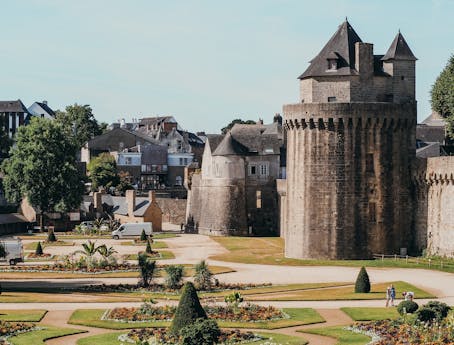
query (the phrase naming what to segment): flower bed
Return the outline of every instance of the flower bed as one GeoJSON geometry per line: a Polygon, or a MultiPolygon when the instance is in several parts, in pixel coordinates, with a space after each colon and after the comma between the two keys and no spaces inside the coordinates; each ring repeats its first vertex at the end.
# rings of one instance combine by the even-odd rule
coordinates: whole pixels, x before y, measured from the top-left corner
{"type": "Polygon", "coordinates": [[[414,345],[418,344],[433,345],[439,345],[454,344],[454,315],[439,323],[420,323],[416,322],[411,324],[405,322],[401,320],[396,320],[392,321],[388,320],[355,324],[352,329],[370,335],[375,334],[373,345],[386,345],[390,344],[399,345],[414,345]]]}
{"type": "Polygon", "coordinates": [[[0,345],[5,345],[10,343],[7,340],[9,337],[22,333],[30,331],[35,329],[35,325],[30,323],[15,322],[11,322],[0,320],[0,345]]]}
{"type": "MultiPolygon", "coordinates": [[[[173,345],[179,343],[179,338],[168,334],[166,328],[156,328],[154,329],[147,329],[131,330],[129,333],[120,335],[118,339],[119,341],[134,344],[152,339],[153,340],[152,344],[163,345],[173,345]]],[[[258,341],[264,338],[250,332],[241,332],[238,330],[222,330],[217,343],[219,345],[225,345],[238,344],[244,342],[258,341]]]]}
{"type": "Polygon", "coordinates": [[[25,258],[28,259],[47,259],[51,257],[52,255],[48,253],[45,253],[38,255],[35,253],[28,253],[25,258]]]}
{"type": "Polygon", "coordinates": [[[131,265],[127,263],[120,264],[114,265],[108,265],[101,267],[80,267],[62,264],[63,263],[54,263],[56,264],[35,265],[25,266],[27,265],[13,266],[9,266],[4,268],[0,270],[0,272],[63,272],[86,273],[96,273],[113,272],[138,271],[138,267],[135,265],[131,265]]]}
{"type": "MultiPolygon", "coordinates": [[[[209,318],[219,321],[260,322],[278,320],[289,317],[280,310],[271,306],[265,307],[249,303],[236,308],[229,306],[203,306],[209,318]]],[[[109,311],[103,316],[103,320],[109,320],[122,322],[151,321],[171,321],[176,310],[176,307],[170,306],[153,306],[146,303],[140,308],[115,308],[109,311]]]]}

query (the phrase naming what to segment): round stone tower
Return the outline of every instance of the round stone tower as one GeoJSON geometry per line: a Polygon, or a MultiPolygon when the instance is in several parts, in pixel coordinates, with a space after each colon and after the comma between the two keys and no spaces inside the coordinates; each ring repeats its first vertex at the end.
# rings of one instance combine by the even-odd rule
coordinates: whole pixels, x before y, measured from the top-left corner
{"type": "Polygon", "coordinates": [[[284,124],[287,131],[287,176],[285,193],[281,191],[281,214],[286,257],[296,258],[358,259],[371,257],[372,253],[397,254],[402,253],[411,248],[412,238],[411,179],[415,155],[416,104],[414,96],[414,68],[416,59],[400,33],[396,38],[385,56],[374,56],[372,44],[364,43],[346,20],[300,78],[301,82],[301,103],[283,106],[284,124]],[[403,71],[408,74],[392,75],[395,70],[403,71]],[[397,63],[400,67],[393,70],[392,65],[397,63]],[[384,72],[384,64],[390,72],[384,72]]]}

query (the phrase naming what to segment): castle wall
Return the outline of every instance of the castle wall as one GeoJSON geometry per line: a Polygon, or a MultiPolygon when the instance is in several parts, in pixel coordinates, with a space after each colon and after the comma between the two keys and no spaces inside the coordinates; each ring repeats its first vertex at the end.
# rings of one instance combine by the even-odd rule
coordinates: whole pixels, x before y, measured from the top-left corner
{"type": "Polygon", "coordinates": [[[415,234],[415,248],[418,254],[422,254],[423,251],[427,249],[428,208],[428,197],[429,185],[427,182],[425,177],[427,168],[427,159],[417,157],[415,167],[415,175],[413,191],[414,212],[413,215],[415,234]]]}
{"type": "Polygon", "coordinates": [[[401,248],[411,248],[413,243],[411,231],[412,205],[407,202],[411,196],[411,171],[414,158],[416,113],[416,103],[402,105],[387,103],[325,103],[321,104],[297,104],[284,106],[285,124],[288,131],[286,197],[281,200],[286,224],[285,235],[287,257],[302,258],[359,259],[370,257],[372,253],[398,254],[401,248]]]}

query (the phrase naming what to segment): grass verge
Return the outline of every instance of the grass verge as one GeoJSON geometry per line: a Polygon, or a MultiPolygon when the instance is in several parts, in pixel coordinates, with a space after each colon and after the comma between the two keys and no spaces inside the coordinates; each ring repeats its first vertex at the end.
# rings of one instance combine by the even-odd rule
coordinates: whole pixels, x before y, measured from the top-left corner
{"type": "Polygon", "coordinates": [[[10,343],[13,345],[44,345],[46,340],[79,333],[84,333],[85,331],[69,328],[59,328],[47,326],[45,329],[25,333],[9,338],[10,343]]]}
{"type": "Polygon", "coordinates": [[[394,307],[372,308],[349,307],[345,307],[340,309],[348,315],[355,321],[373,321],[391,319],[395,319],[400,316],[397,311],[394,307]]]}
{"type": "MultiPolygon", "coordinates": [[[[301,338],[281,334],[267,333],[260,333],[260,335],[266,339],[254,342],[241,343],[244,345],[251,345],[274,344],[297,345],[306,345],[308,342],[301,338]]],[[[115,333],[109,333],[82,338],[77,341],[77,345],[119,345],[124,344],[118,340],[118,336],[123,332],[117,332],[115,333]]]]}
{"type": "Polygon", "coordinates": [[[44,317],[48,310],[0,310],[0,320],[16,322],[39,322],[44,317]]]}
{"type": "MultiPolygon", "coordinates": [[[[175,255],[170,251],[162,250],[164,251],[159,251],[160,256],[158,257],[150,257],[150,259],[157,260],[174,259],[175,257],[175,255]]],[[[136,254],[130,254],[125,257],[126,260],[138,260],[138,255],[136,254]]]]}
{"type": "MultiPolygon", "coordinates": [[[[56,246],[74,246],[74,242],[72,242],[57,240],[59,241],[53,242],[46,242],[42,241],[41,244],[43,248],[47,247],[56,246]]],[[[36,250],[38,243],[39,242],[32,242],[24,245],[24,250],[29,250],[33,251],[36,250]]]]}
{"type": "Polygon", "coordinates": [[[353,333],[353,332],[343,329],[343,327],[335,326],[337,327],[332,327],[320,328],[312,329],[298,330],[298,332],[314,334],[331,337],[337,339],[338,341],[335,345],[364,345],[370,342],[371,338],[362,334],[353,333]]]}
{"type": "MultiPolygon", "coordinates": [[[[325,322],[325,321],[314,309],[308,308],[287,308],[282,310],[291,317],[290,318],[279,320],[263,322],[236,322],[218,321],[219,326],[225,328],[246,328],[269,329],[274,329],[325,322]]],[[[72,314],[69,321],[70,324],[78,325],[91,326],[110,329],[128,329],[154,327],[166,327],[170,325],[170,321],[157,321],[135,322],[128,323],[109,320],[101,320],[102,315],[104,314],[105,310],[93,309],[79,309],[72,314]]]]}
{"type": "MultiPolygon", "coordinates": [[[[145,247],[147,242],[137,243],[132,240],[130,241],[126,241],[120,242],[120,245],[125,246],[138,246],[145,247]]],[[[152,249],[161,249],[168,248],[168,246],[165,242],[159,241],[154,241],[152,244],[152,249]]]]}

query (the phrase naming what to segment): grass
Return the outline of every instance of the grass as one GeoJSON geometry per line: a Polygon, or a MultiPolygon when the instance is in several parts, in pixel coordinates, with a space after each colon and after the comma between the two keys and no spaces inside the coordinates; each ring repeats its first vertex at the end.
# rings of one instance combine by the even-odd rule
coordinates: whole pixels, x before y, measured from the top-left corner
{"type": "MultiPolygon", "coordinates": [[[[60,237],[66,239],[79,240],[83,240],[88,239],[86,240],[101,239],[112,239],[112,236],[110,234],[106,235],[84,235],[80,234],[68,233],[55,232],[57,239],[60,237]]],[[[47,239],[47,233],[38,234],[34,234],[30,235],[26,234],[17,237],[23,240],[27,240],[34,239],[42,241],[47,239]]],[[[153,239],[163,239],[170,238],[179,237],[180,235],[172,233],[153,233],[153,239]]]]}
{"type": "MultiPolygon", "coordinates": [[[[159,251],[160,255],[159,257],[149,257],[152,259],[157,260],[174,259],[175,257],[175,256],[172,251],[167,251],[163,250],[165,251],[159,251]]],[[[136,254],[130,254],[125,257],[126,260],[138,260],[138,255],[136,254]]]]}
{"type": "Polygon", "coordinates": [[[62,272],[54,271],[56,272],[21,272],[0,272],[2,279],[37,279],[35,278],[44,279],[65,279],[88,278],[133,278],[138,277],[138,271],[122,272],[110,272],[94,274],[84,273],[62,272]]]}
{"type": "Polygon", "coordinates": [[[343,329],[343,327],[335,326],[337,327],[331,327],[311,329],[299,330],[297,331],[300,332],[314,334],[331,337],[337,339],[338,341],[335,345],[365,345],[370,342],[371,338],[362,334],[353,333],[353,332],[343,329]]]}
{"type": "Polygon", "coordinates": [[[348,315],[355,321],[372,321],[390,319],[395,319],[399,317],[397,310],[393,307],[385,308],[387,307],[379,308],[371,308],[349,307],[345,307],[340,309],[348,315]]]}
{"type": "Polygon", "coordinates": [[[386,289],[390,284],[394,284],[397,296],[398,296],[404,291],[413,291],[416,298],[436,298],[433,295],[406,282],[399,281],[388,283],[372,284],[370,293],[354,293],[354,286],[345,286],[307,290],[292,291],[287,293],[282,293],[277,296],[271,296],[263,295],[250,297],[249,300],[274,301],[287,301],[304,300],[308,301],[319,300],[363,300],[384,299],[386,289]]]}
{"type": "MultiPolygon", "coordinates": [[[[246,328],[269,329],[274,329],[325,322],[325,321],[314,309],[308,308],[288,308],[282,310],[290,316],[290,318],[286,319],[263,322],[236,322],[218,321],[219,326],[225,328],[246,328]]],[[[121,330],[120,329],[144,328],[151,327],[166,327],[170,325],[170,321],[155,321],[133,322],[129,323],[125,322],[119,322],[108,320],[101,320],[102,315],[104,314],[105,310],[93,309],[79,309],[72,314],[68,323],[76,325],[92,326],[102,328],[121,330]]]]}
{"type": "MultiPolygon", "coordinates": [[[[261,333],[260,335],[267,339],[254,342],[241,343],[244,345],[260,345],[264,344],[264,341],[272,341],[273,344],[298,345],[304,345],[308,342],[301,338],[289,336],[281,334],[267,333],[261,333]]],[[[119,345],[124,344],[118,340],[118,336],[123,333],[119,332],[114,333],[109,333],[82,338],[77,341],[77,345],[119,345]]],[[[266,342],[266,344],[271,344],[271,342],[266,342]]]]}
{"type": "MultiPolygon", "coordinates": [[[[43,248],[53,246],[74,246],[74,242],[72,242],[57,240],[59,241],[53,242],[41,242],[41,244],[43,248]]],[[[35,251],[37,247],[38,243],[39,242],[32,242],[24,245],[24,250],[30,250],[35,251]]]]}
{"type": "Polygon", "coordinates": [[[73,334],[84,333],[85,331],[69,328],[63,328],[49,327],[47,325],[45,329],[25,333],[9,338],[10,343],[13,345],[44,345],[46,340],[47,340],[73,334]]]}
{"type": "Polygon", "coordinates": [[[431,269],[454,273],[454,265],[446,265],[442,267],[433,265],[429,268],[428,265],[411,261],[407,263],[403,260],[386,259],[382,260],[323,260],[293,259],[284,257],[284,239],[276,237],[210,237],[215,241],[225,247],[229,253],[211,256],[210,259],[222,261],[252,264],[286,265],[295,266],[338,266],[359,267],[363,266],[368,267],[386,267],[407,268],[431,269]]]}
{"type": "Polygon", "coordinates": [[[126,293],[121,296],[114,296],[104,293],[94,293],[88,294],[73,292],[75,293],[62,292],[64,293],[54,292],[43,293],[37,292],[22,292],[12,291],[10,292],[3,292],[0,296],[0,303],[60,303],[64,302],[83,303],[94,302],[105,303],[127,301],[135,302],[136,301],[142,301],[142,297],[134,296],[129,297],[126,293]]]}
{"type": "MultiPolygon", "coordinates": [[[[145,247],[147,243],[146,242],[138,243],[135,242],[131,240],[132,241],[126,241],[120,242],[120,245],[125,246],[140,246],[145,247]]],[[[152,249],[161,249],[168,248],[167,244],[165,242],[159,241],[154,241],[152,244],[152,249]]]]}
{"type": "Polygon", "coordinates": [[[47,312],[46,310],[0,310],[0,320],[16,322],[39,322],[44,317],[47,312]]]}

